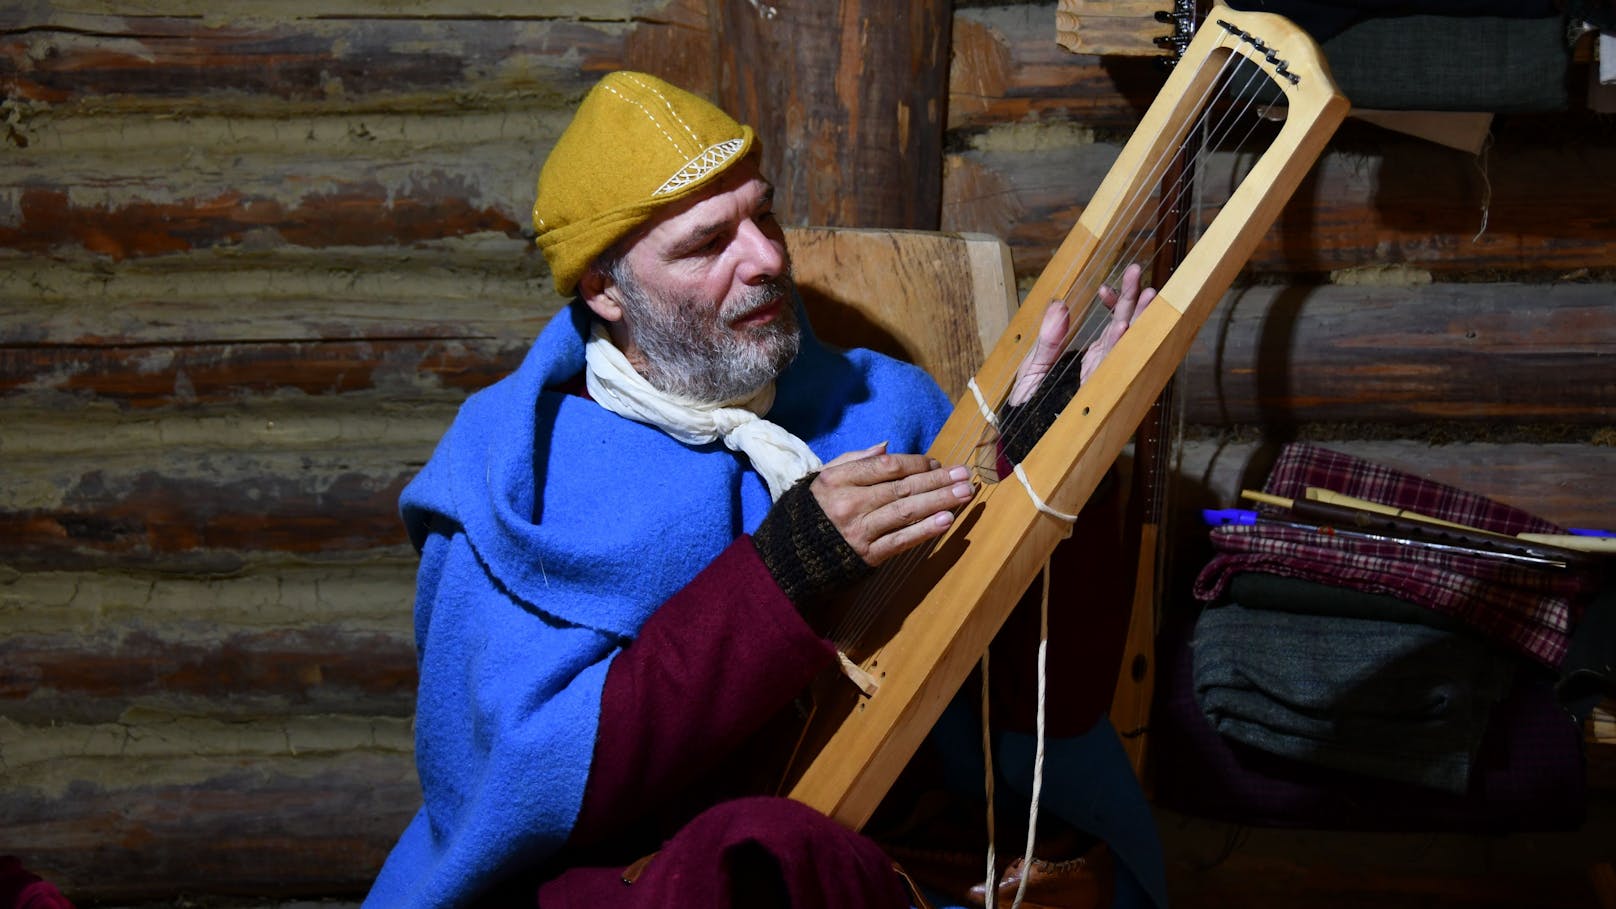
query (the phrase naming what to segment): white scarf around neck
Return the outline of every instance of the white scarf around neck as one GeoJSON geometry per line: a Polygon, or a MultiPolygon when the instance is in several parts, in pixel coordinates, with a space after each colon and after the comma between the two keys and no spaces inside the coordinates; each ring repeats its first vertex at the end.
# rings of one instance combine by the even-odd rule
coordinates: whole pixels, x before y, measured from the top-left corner
{"type": "Polygon", "coordinates": [[[611,340],[603,326],[596,324],[586,346],[586,384],[592,399],[614,414],[661,429],[686,445],[703,445],[720,439],[729,449],[745,454],[768,487],[772,499],[776,500],[797,481],[823,465],[805,442],[778,425],[762,418],[774,402],[775,387],[772,381],[747,398],[710,404],[659,391],[637,372],[611,340]]]}

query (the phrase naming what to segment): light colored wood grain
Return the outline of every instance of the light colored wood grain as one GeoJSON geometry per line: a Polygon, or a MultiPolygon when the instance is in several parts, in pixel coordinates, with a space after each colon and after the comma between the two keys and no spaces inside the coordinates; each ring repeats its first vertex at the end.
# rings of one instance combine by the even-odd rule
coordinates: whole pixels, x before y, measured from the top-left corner
{"type": "Polygon", "coordinates": [[[1056,12],[1056,39],[1061,46],[1074,53],[1113,56],[1164,56],[1167,52],[1155,45],[1155,38],[1172,34],[1172,25],[1156,21],[1155,12],[1172,9],[1172,0],[1060,0],[1056,12]]]}
{"type": "MultiPolygon", "coordinates": [[[[887,610],[851,655],[882,684],[876,696],[820,705],[820,722],[834,726],[821,748],[819,734],[810,733],[809,759],[790,789],[791,795],[855,828],[865,823],[1069,525],[1042,513],[1015,483],[992,483],[984,476],[983,490],[909,578],[921,596],[912,610],[887,610]]],[[[1291,114],[1270,147],[1151,306],[1146,309],[1022,463],[1031,485],[1055,510],[1077,512],[1114,461],[1243,262],[1302,178],[1349,107],[1327,79],[1313,41],[1289,23],[1272,16],[1231,14],[1229,19],[1284,52],[1302,87],[1289,87],[1291,114]]],[[[1050,301],[1089,299],[1120,250],[1107,245],[1139,191],[1159,179],[1151,165],[1172,153],[1177,127],[1200,116],[1198,99],[1211,76],[1200,66],[1250,48],[1219,30],[1206,30],[1173,75],[1083,215],[1038,281],[975,379],[997,408],[1050,301]],[[1086,268],[1096,257],[1104,268],[1086,268]]],[[[945,464],[982,449],[983,421],[974,404],[957,409],[930,449],[945,464]]]]}
{"type": "Polygon", "coordinates": [[[983,356],[1008,324],[1017,303],[1008,249],[1002,241],[988,235],[828,228],[791,228],[786,231],[794,272],[817,335],[842,347],[868,347],[924,367],[952,397],[959,397],[983,356]]]}

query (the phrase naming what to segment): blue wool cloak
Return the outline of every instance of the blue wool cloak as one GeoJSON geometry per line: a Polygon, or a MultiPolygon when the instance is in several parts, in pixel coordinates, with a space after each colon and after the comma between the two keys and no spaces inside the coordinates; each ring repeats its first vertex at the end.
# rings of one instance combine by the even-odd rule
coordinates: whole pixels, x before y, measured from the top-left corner
{"type": "MultiPolygon", "coordinates": [[[[386,861],[364,905],[389,908],[463,905],[504,876],[536,866],[565,843],[580,806],[593,752],[604,681],[613,656],[636,635],[645,619],[741,534],[755,529],[772,503],[763,482],[742,457],[716,443],[692,448],[653,428],[618,417],[588,399],[557,390],[582,372],[591,313],[577,301],[550,321],[517,371],[468,399],[425,468],[400,497],[411,541],[422,553],[414,615],[419,670],[416,757],[425,802],[386,861]]],[[[922,452],[951,410],[951,404],[924,371],[869,351],[836,351],[817,342],[805,327],[801,354],[777,383],[777,399],[767,417],[805,440],[823,460],[884,441],[896,452],[922,452]]]]}

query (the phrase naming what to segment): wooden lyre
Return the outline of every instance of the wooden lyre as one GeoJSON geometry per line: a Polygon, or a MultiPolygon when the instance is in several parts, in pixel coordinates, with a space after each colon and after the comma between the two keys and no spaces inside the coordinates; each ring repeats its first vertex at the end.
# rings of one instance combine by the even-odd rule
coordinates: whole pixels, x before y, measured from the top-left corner
{"type": "Polygon", "coordinates": [[[942,539],[887,566],[839,609],[842,629],[831,636],[844,651],[848,678],[827,677],[815,685],[813,716],[784,777],[783,791],[855,829],[866,822],[1053,550],[1069,531],[1068,523],[1039,509],[1034,493],[1053,511],[1075,513],[1087,500],[1186,353],[1193,339],[1348,110],[1311,38],[1285,19],[1217,7],[1201,27],[1110,172],[972,381],[977,393],[964,395],[929,452],[945,465],[973,459],[980,466],[979,490],[942,539]],[[1157,295],[1020,464],[1027,483],[996,476],[993,421],[1051,301],[1091,302],[1116,265],[1135,259],[1136,215],[1152,211],[1164,164],[1201,120],[1226,114],[1230,72],[1271,85],[1260,102],[1249,87],[1234,92],[1243,103],[1263,106],[1282,97],[1286,110],[1282,126],[1157,295]]]}

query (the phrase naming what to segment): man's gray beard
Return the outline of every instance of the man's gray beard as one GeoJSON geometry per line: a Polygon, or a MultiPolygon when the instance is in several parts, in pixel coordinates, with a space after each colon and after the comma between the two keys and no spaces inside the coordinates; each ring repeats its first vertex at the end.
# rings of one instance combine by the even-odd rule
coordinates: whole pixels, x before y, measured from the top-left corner
{"type": "Polygon", "coordinates": [[[715,313],[709,300],[653,298],[623,263],[614,279],[623,295],[622,301],[634,342],[643,354],[645,379],[661,391],[711,405],[747,398],[780,375],[795,358],[800,348],[800,332],[795,311],[792,279],[787,273],[753,288],[715,313]],[[779,301],[780,313],[770,323],[737,331],[729,327],[731,321],[779,301]]]}

